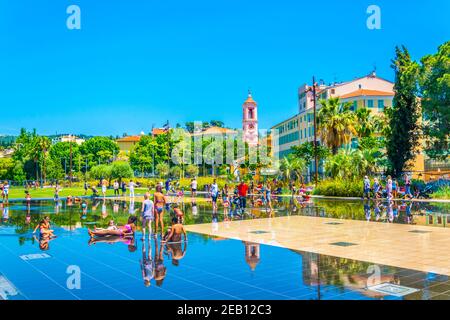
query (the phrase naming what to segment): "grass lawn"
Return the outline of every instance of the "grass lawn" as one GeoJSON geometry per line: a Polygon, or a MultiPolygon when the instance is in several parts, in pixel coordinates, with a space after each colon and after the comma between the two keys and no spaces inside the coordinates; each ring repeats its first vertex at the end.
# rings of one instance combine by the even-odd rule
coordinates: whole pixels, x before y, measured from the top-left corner
{"type": "MultiPolygon", "coordinates": [[[[54,188],[39,188],[37,189],[29,189],[30,194],[32,199],[47,198],[54,198],[54,188]]],[[[84,188],[80,187],[62,187],[59,193],[60,197],[75,196],[84,196],[84,188]]],[[[9,196],[9,200],[18,199],[23,199],[25,196],[25,189],[21,187],[14,187],[10,189],[9,196]]],[[[148,189],[144,188],[135,188],[135,195],[143,195],[148,189]]],[[[114,196],[114,192],[113,189],[107,189],[107,196],[114,196]]],[[[92,191],[88,190],[87,196],[92,195],[92,191]]],[[[99,195],[101,195],[101,188],[97,188],[99,192],[99,195]]]]}

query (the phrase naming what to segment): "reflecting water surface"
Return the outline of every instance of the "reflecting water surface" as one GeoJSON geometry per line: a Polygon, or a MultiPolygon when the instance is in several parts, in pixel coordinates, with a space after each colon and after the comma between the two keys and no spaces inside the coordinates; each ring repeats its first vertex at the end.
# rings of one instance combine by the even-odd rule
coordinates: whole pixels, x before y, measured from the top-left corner
{"type": "MultiPolygon", "coordinates": [[[[306,252],[295,251],[273,246],[188,233],[188,242],[164,243],[159,236],[142,239],[140,223],[135,237],[124,238],[119,236],[103,238],[90,238],[86,229],[97,227],[106,228],[112,219],[118,225],[126,224],[130,214],[139,216],[141,203],[137,202],[90,200],[85,203],[61,201],[36,201],[29,204],[14,202],[1,207],[0,246],[0,299],[449,299],[450,283],[447,276],[410,270],[306,252]],[[56,238],[40,238],[33,230],[44,216],[49,216],[56,238]],[[393,286],[377,289],[382,283],[393,286]]],[[[272,216],[301,215],[375,221],[382,223],[403,223],[447,227],[450,222],[446,205],[430,203],[314,200],[310,202],[300,202],[290,198],[275,198],[272,211],[259,201],[249,198],[247,211],[243,212],[236,207],[222,208],[214,212],[211,204],[202,199],[189,199],[179,205],[184,213],[184,224],[211,223],[213,227],[222,221],[262,218],[272,216]]],[[[164,217],[168,226],[173,213],[169,207],[164,217]]]]}

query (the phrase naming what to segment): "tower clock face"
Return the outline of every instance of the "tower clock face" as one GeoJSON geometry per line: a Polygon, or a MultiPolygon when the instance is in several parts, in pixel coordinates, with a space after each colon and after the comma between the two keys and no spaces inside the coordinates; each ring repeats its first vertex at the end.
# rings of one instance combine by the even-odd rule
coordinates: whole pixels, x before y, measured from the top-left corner
{"type": "Polygon", "coordinates": [[[254,128],[254,125],[252,124],[250,124],[248,128],[251,130],[255,129],[254,128]]]}

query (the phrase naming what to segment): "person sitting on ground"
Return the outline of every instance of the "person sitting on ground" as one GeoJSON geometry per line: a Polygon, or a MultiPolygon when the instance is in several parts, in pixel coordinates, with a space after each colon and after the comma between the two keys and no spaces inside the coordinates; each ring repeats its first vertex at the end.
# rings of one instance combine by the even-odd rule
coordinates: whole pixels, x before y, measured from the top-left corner
{"type": "Polygon", "coordinates": [[[134,233],[136,229],[136,217],[134,216],[130,216],[126,225],[118,227],[117,230],[92,230],[88,229],[88,232],[91,237],[93,237],[100,236],[98,237],[107,236],[113,236],[130,237],[134,236],[134,233]]]}
{"type": "Polygon", "coordinates": [[[178,220],[175,216],[172,220],[172,226],[168,229],[166,233],[163,237],[162,242],[181,242],[181,236],[183,233],[184,237],[184,241],[187,241],[187,237],[186,232],[182,224],[178,222],[178,220]]]}

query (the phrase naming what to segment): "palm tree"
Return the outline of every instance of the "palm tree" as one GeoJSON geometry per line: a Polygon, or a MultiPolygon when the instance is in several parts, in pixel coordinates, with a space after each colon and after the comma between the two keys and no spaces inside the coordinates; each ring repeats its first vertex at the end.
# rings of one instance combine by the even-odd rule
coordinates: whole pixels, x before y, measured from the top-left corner
{"type": "Polygon", "coordinates": [[[33,142],[30,149],[29,150],[29,157],[34,161],[36,168],[36,180],[39,180],[38,169],[38,164],[42,159],[43,163],[41,171],[43,175],[43,179],[45,180],[45,161],[46,155],[51,145],[50,141],[47,137],[37,136],[33,138],[33,142]]]}
{"type": "Polygon", "coordinates": [[[331,177],[335,178],[337,177],[345,179],[353,176],[355,172],[354,163],[353,157],[350,151],[345,149],[341,149],[336,155],[329,157],[325,164],[325,170],[331,177]]]}
{"type": "Polygon", "coordinates": [[[359,138],[370,137],[374,134],[382,131],[384,126],[384,121],[383,116],[373,114],[372,111],[365,107],[357,109],[355,113],[357,122],[355,127],[357,134],[359,138]]]}
{"type": "Polygon", "coordinates": [[[350,109],[352,104],[348,102],[342,103],[338,97],[320,100],[321,107],[318,113],[318,132],[323,142],[332,149],[332,154],[336,155],[339,147],[344,144],[348,144],[351,140],[352,136],[356,134],[355,125],[355,119],[356,121],[355,113],[350,109]]]}
{"type": "Polygon", "coordinates": [[[295,176],[297,180],[301,181],[302,179],[302,174],[305,170],[307,166],[306,161],[303,159],[299,158],[292,154],[282,159],[280,165],[280,170],[285,181],[288,181],[292,179],[293,175],[295,176]]]}

